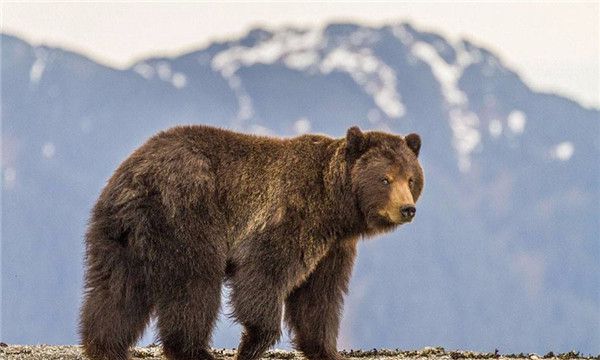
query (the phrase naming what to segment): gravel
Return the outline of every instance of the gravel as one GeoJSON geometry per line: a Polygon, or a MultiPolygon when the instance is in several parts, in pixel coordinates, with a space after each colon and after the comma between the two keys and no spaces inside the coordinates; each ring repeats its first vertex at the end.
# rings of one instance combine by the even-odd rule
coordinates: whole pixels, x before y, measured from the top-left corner
{"type": "MultiPolygon", "coordinates": [[[[446,360],[469,359],[497,359],[504,360],[521,359],[534,360],[547,359],[566,360],[577,359],[600,360],[600,356],[583,355],[576,352],[572,352],[560,354],[549,353],[544,355],[532,354],[513,354],[505,355],[499,354],[497,350],[493,353],[481,353],[469,351],[451,351],[440,348],[427,347],[421,350],[409,351],[383,349],[343,351],[339,353],[347,359],[365,360],[369,359],[386,360],[446,360]]],[[[82,355],[82,348],[78,346],[61,346],[39,345],[31,346],[9,345],[0,342],[0,359],[13,360],[59,360],[83,360],[87,358],[82,355]]],[[[161,347],[156,345],[145,347],[138,347],[131,350],[132,359],[155,360],[164,360],[161,347]]],[[[280,360],[304,359],[298,352],[277,350],[273,350],[266,353],[262,358],[268,360],[280,360]]],[[[212,349],[216,359],[233,359],[236,351],[232,349],[212,349]]]]}

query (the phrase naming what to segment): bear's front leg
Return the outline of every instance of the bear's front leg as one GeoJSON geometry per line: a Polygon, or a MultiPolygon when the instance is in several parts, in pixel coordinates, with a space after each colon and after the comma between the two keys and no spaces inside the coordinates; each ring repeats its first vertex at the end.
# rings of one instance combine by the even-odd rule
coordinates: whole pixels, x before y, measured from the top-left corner
{"type": "Polygon", "coordinates": [[[236,360],[254,360],[259,358],[266,350],[277,342],[281,334],[281,326],[282,312],[285,290],[288,282],[285,269],[288,263],[272,259],[273,255],[259,254],[253,251],[245,255],[250,255],[236,261],[234,273],[231,279],[231,295],[230,299],[233,310],[233,314],[236,319],[244,328],[240,344],[237,353],[236,360]]]}
{"type": "Polygon", "coordinates": [[[252,360],[259,359],[264,352],[278,341],[281,332],[279,324],[271,323],[273,324],[245,324],[241,340],[237,353],[236,360],[252,360]]]}
{"type": "Polygon", "coordinates": [[[315,270],[309,277],[306,282],[292,292],[286,299],[285,320],[294,333],[294,345],[299,350],[310,360],[326,360],[342,359],[337,350],[337,340],[344,295],[347,291],[356,252],[356,239],[346,239],[332,246],[328,253],[317,266],[315,270]]]}

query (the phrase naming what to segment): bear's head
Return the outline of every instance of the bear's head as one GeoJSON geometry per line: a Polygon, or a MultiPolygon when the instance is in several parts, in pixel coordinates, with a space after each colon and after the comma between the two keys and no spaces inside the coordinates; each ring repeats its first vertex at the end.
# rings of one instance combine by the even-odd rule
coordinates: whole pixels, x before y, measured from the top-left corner
{"type": "Polygon", "coordinates": [[[364,216],[368,233],[388,231],[399,225],[412,221],[416,212],[416,203],[423,189],[424,183],[424,174],[418,160],[421,143],[419,135],[415,134],[410,134],[404,137],[380,132],[363,132],[357,127],[348,128],[346,139],[346,160],[350,167],[350,173],[352,189],[361,212],[364,216]]]}

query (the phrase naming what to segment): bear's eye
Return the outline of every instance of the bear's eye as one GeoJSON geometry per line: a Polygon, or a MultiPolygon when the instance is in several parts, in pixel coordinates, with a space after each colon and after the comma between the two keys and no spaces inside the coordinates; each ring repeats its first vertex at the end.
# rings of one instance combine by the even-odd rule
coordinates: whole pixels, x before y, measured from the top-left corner
{"type": "Polygon", "coordinates": [[[411,189],[414,185],[414,179],[410,178],[408,181],[409,187],[411,187],[411,189]]]}
{"type": "Polygon", "coordinates": [[[390,184],[390,180],[387,178],[382,178],[381,180],[384,185],[388,185],[390,184]]]}

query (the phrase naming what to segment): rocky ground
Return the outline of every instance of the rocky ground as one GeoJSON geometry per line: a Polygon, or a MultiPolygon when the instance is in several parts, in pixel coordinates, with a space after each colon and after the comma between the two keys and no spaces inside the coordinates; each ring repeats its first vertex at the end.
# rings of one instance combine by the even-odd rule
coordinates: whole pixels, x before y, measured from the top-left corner
{"type": "MultiPolygon", "coordinates": [[[[468,351],[451,351],[440,348],[425,348],[420,350],[413,351],[391,350],[383,349],[342,351],[341,355],[347,359],[366,360],[370,359],[385,360],[446,360],[469,359],[492,359],[509,360],[518,359],[537,360],[546,359],[563,360],[586,359],[600,360],[600,356],[586,356],[573,352],[559,354],[549,353],[544,355],[532,354],[513,354],[505,355],[497,353],[480,353],[468,351]]],[[[0,359],[13,360],[84,360],[80,346],[57,346],[41,345],[31,346],[9,345],[0,342],[0,359]]],[[[159,345],[132,349],[132,360],[142,359],[147,360],[163,360],[162,351],[159,345]]],[[[274,350],[266,353],[262,358],[268,360],[283,360],[304,359],[298,352],[274,350]]],[[[221,349],[213,349],[214,354],[217,359],[234,359],[235,350],[221,349]]]]}

